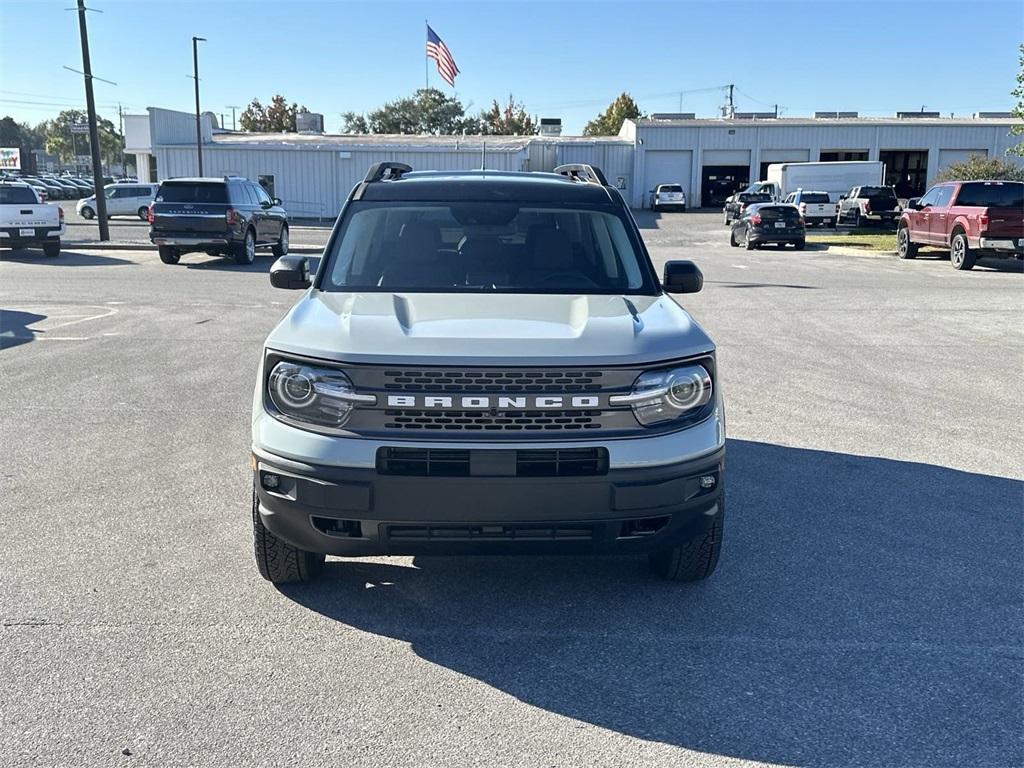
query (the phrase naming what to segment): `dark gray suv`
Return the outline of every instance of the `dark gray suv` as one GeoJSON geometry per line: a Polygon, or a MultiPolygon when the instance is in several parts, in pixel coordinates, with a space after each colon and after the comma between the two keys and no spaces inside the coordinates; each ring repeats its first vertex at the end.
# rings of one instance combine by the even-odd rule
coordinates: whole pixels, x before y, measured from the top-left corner
{"type": "Polygon", "coordinates": [[[216,178],[183,178],[167,180],[162,183],[149,210],[150,240],[158,246],[161,260],[168,264],[176,264],[183,253],[200,251],[213,255],[231,256],[239,264],[252,264],[257,248],[270,248],[277,258],[288,252],[288,222],[287,215],[278,198],[271,198],[261,186],[243,177],[216,178]]]}

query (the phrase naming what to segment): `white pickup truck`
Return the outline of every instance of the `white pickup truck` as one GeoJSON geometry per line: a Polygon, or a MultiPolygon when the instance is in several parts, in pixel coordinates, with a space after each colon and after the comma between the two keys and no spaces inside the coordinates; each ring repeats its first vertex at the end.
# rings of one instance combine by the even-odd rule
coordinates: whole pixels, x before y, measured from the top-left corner
{"type": "Polygon", "coordinates": [[[828,193],[821,191],[806,191],[801,189],[788,195],[783,202],[796,205],[807,225],[819,225],[831,227],[836,226],[837,212],[837,205],[830,201],[828,193]]]}
{"type": "Polygon", "coordinates": [[[60,239],[65,231],[63,210],[56,204],[41,202],[36,191],[28,185],[20,182],[0,182],[0,248],[16,249],[33,246],[41,246],[45,255],[51,257],[58,256],[60,252],[60,239]]]}

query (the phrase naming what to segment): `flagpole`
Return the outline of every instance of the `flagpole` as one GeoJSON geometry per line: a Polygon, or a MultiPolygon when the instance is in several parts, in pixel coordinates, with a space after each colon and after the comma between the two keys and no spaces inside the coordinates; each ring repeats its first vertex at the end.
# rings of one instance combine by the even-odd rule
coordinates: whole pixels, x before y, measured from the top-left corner
{"type": "MultiPolygon", "coordinates": [[[[426,50],[424,47],[425,63],[425,90],[429,90],[429,58],[426,54],[426,50]]],[[[425,36],[428,34],[426,30],[429,30],[429,23],[427,19],[425,19],[425,36]]]]}

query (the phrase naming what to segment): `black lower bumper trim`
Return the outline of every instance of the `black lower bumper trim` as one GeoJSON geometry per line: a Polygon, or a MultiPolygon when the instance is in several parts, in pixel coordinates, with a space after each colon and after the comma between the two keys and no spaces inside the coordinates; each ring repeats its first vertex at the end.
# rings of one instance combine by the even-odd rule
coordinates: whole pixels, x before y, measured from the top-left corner
{"type": "Polygon", "coordinates": [[[318,467],[315,473],[300,475],[261,458],[254,476],[263,524],[276,535],[305,550],[351,556],[382,554],[524,554],[644,552],[662,548],[698,535],[709,527],[718,511],[723,488],[724,449],[700,459],[661,467],[609,470],[604,475],[577,477],[454,477],[382,475],[373,469],[318,467]]]}

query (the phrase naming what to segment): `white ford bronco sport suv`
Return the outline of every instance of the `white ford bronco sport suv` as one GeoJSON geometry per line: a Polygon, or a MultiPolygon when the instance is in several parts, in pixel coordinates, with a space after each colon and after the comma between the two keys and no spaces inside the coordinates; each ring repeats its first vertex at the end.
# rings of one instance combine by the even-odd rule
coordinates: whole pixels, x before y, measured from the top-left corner
{"type": "Polygon", "coordinates": [[[348,195],[314,276],[304,255],[284,255],[270,269],[273,286],[306,291],[267,338],[256,382],[252,416],[253,518],[256,560],[261,575],[275,583],[310,580],[322,570],[325,554],[345,556],[441,554],[647,554],[656,574],[679,582],[703,579],[714,571],[721,548],[724,512],[724,413],[713,341],[669,295],[700,291],[703,276],[691,261],[669,261],[660,282],[632,217],[620,193],[591,165],[560,166],[554,173],[414,172],[405,164],[380,163],[348,195]]]}

